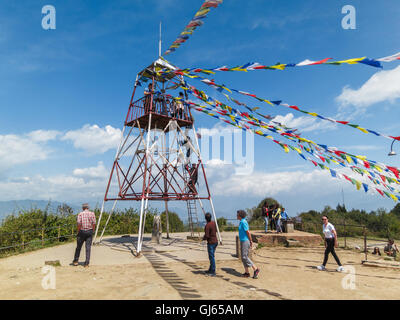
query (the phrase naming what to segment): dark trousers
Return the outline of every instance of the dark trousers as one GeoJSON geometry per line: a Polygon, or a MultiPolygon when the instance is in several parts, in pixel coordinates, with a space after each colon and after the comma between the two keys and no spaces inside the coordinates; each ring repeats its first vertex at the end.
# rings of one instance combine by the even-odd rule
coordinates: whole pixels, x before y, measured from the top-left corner
{"type": "Polygon", "coordinates": [[[285,220],[281,220],[281,226],[282,232],[286,233],[286,227],[287,221],[285,220]]]}
{"type": "Polygon", "coordinates": [[[331,253],[334,258],[339,266],[341,266],[340,260],[339,259],[336,254],[334,247],[335,243],[335,239],[333,238],[326,238],[325,240],[326,244],[326,248],[325,252],[323,265],[326,266],[328,259],[329,253],[331,253]]]}
{"type": "Polygon", "coordinates": [[[270,224],[269,222],[270,228],[272,230],[276,229],[276,227],[275,220],[271,218],[272,219],[269,219],[270,224]]]}
{"type": "Polygon", "coordinates": [[[78,262],[80,254],[81,249],[84,242],[85,242],[86,256],[85,265],[88,265],[90,260],[91,247],[92,243],[93,230],[80,230],[77,236],[77,246],[75,251],[74,262],[78,262]]]}
{"type": "Polygon", "coordinates": [[[210,264],[209,270],[208,270],[209,272],[214,274],[215,272],[216,267],[215,260],[215,254],[216,248],[218,244],[219,243],[214,243],[216,244],[207,244],[207,247],[210,264]]]}

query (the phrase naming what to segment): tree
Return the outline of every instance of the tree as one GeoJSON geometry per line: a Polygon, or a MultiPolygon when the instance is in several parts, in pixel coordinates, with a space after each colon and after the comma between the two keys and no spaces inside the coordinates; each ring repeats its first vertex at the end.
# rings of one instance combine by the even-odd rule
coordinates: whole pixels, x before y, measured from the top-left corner
{"type": "MultiPolygon", "coordinates": [[[[182,221],[179,217],[177,213],[169,211],[168,210],[169,226],[169,231],[172,232],[183,232],[184,230],[184,225],[182,221]]],[[[164,210],[161,215],[162,230],[165,231],[166,231],[166,214],[164,210]]]]}
{"type": "Polygon", "coordinates": [[[227,219],[223,217],[221,217],[217,219],[217,223],[219,228],[222,230],[226,225],[227,227],[227,219]]]}
{"type": "Polygon", "coordinates": [[[64,203],[63,204],[58,206],[57,209],[56,213],[62,218],[69,217],[67,216],[73,215],[73,208],[68,205],[64,203]]]}
{"type": "Polygon", "coordinates": [[[342,205],[338,204],[336,208],[336,212],[340,214],[341,213],[347,213],[347,212],[346,208],[344,204],[342,205]]]}
{"type": "Polygon", "coordinates": [[[400,218],[400,203],[399,203],[390,211],[392,212],[389,212],[398,218],[400,218]]]}
{"type": "Polygon", "coordinates": [[[276,205],[282,207],[280,203],[275,199],[270,197],[266,197],[268,198],[263,199],[257,206],[246,210],[248,214],[249,220],[250,222],[254,222],[255,221],[263,218],[261,209],[266,201],[267,205],[267,206],[276,205]]]}

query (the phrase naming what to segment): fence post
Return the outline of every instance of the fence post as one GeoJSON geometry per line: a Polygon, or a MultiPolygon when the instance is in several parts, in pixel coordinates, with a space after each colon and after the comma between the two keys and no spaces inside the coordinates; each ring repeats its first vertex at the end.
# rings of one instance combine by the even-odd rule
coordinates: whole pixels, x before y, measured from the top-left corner
{"type": "Polygon", "coordinates": [[[366,233],[366,229],[367,228],[363,227],[364,239],[364,249],[365,257],[365,261],[367,261],[367,240],[366,233]]]}
{"type": "Polygon", "coordinates": [[[24,245],[25,239],[24,232],[26,231],[22,231],[22,248],[24,251],[24,245]]]}
{"type": "Polygon", "coordinates": [[[60,225],[58,228],[58,243],[60,240],[60,225]]]}
{"type": "Polygon", "coordinates": [[[41,231],[42,235],[42,246],[44,246],[44,229],[42,226],[42,233],[41,231]]]}
{"type": "Polygon", "coordinates": [[[347,245],[347,241],[346,226],[346,220],[344,220],[344,246],[346,249],[347,245]]]}

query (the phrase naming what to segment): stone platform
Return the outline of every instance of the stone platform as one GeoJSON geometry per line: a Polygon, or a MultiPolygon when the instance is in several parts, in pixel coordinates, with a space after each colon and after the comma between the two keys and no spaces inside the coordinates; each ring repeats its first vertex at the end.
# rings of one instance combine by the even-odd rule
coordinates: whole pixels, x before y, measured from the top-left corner
{"type": "Polygon", "coordinates": [[[322,244],[324,239],[319,235],[295,230],[294,232],[288,233],[282,233],[270,232],[266,233],[263,231],[251,231],[253,243],[259,243],[272,246],[276,245],[301,246],[318,246],[322,244]]]}

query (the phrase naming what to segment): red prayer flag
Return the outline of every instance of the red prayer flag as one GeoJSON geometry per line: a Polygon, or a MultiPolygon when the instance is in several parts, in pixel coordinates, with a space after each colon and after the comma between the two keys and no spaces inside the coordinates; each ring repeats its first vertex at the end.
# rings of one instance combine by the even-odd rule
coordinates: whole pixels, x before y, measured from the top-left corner
{"type": "Polygon", "coordinates": [[[387,166],[388,169],[393,172],[393,173],[396,177],[397,178],[399,179],[399,172],[397,168],[393,167],[391,167],[387,166]]]}

